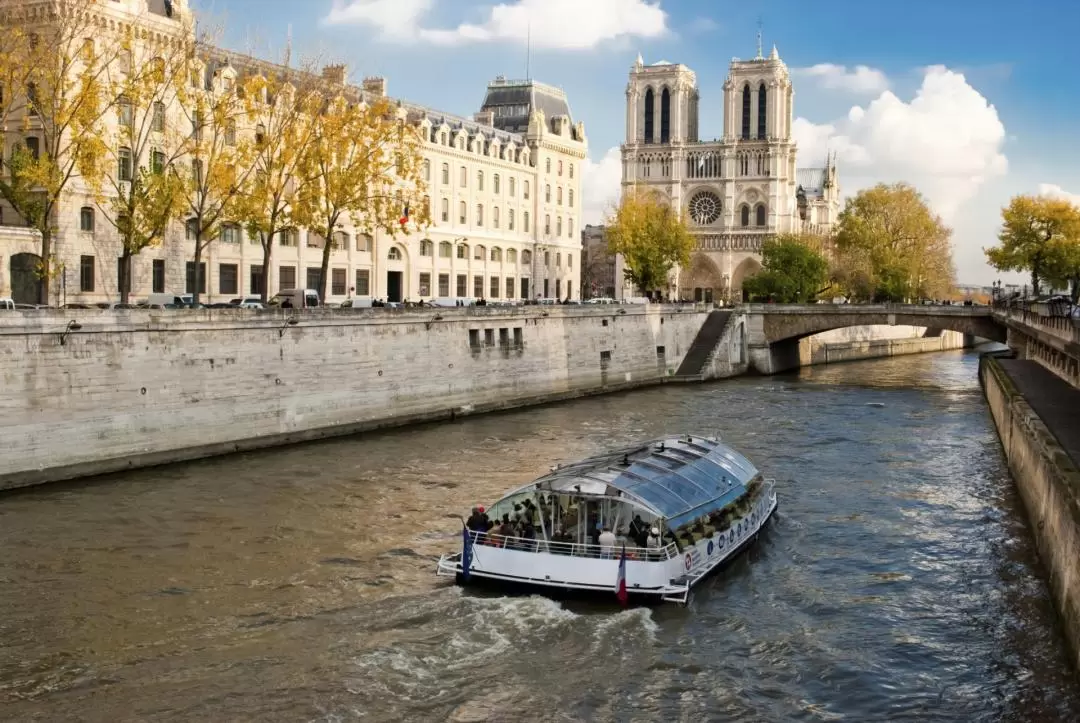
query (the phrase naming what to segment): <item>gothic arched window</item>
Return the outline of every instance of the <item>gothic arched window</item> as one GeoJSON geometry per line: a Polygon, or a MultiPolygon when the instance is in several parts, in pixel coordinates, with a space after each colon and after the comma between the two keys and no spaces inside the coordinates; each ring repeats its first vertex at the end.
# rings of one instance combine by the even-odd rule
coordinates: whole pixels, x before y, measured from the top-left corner
{"type": "Polygon", "coordinates": [[[749,206],[744,204],[741,208],[740,213],[740,221],[742,227],[749,227],[750,223],[750,210],[749,206]]]}
{"type": "Polygon", "coordinates": [[[644,102],[644,143],[652,143],[654,136],[654,91],[650,88],[646,90],[644,102]]]}
{"type": "Polygon", "coordinates": [[[661,118],[660,143],[668,143],[670,140],[670,106],[671,98],[669,90],[665,87],[662,92],[661,97],[661,118]]]}
{"type": "Polygon", "coordinates": [[[751,119],[751,91],[748,83],[743,88],[742,99],[741,137],[744,141],[750,139],[751,119]]]}
{"type": "Polygon", "coordinates": [[[755,217],[756,226],[760,227],[764,227],[766,224],[766,207],[762,204],[756,207],[755,211],[756,219],[755,217]]]}
{"type": "Polygon", "coordinates": [[[767,132],[767,89],[765,83],[761,83],[758,92],[758,124],[757,135],[760,140],[766,138],[767,132]]]}

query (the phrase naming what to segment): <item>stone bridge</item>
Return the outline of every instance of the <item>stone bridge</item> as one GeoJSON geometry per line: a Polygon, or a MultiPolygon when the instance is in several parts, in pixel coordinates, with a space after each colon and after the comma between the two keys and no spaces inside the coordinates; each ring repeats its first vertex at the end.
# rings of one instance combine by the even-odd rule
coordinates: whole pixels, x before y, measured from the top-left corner
{"type": "Polygon", "coordinates": [[[947,330],[1002,343],[1007,342],[1007,325],[990,307],[953,305],[901,305],[895,304],[873,305],[826,304],[794,305],[753,304],[740,307],[746,318],[746,339],[751,367],[762,373],[769,374],[801,366],[799,341],[808,336],[840,328],[877,325],[922,327],[932,330],[947,330]]]}

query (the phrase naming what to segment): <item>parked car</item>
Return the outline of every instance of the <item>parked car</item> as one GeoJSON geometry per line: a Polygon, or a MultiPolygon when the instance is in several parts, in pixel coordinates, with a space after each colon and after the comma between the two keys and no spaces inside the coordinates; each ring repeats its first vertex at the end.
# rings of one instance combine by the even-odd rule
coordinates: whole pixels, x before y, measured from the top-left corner
{"type": "Polygon", "coordinates": [[[274,308],[286,307],[291,308],[313,308],[321,305],[320,298],[318,292],[312,289],[288,289],[281,291],[269,300],[267,306],[274,308]]]}
{"type": "Polygon", "coordinates": [[[265,308],[265,304],[262,301],[261,297],[246,297],[242,298],[232,299],[229,303],[230,306],[253,309],[261,309],[265,308]]]}

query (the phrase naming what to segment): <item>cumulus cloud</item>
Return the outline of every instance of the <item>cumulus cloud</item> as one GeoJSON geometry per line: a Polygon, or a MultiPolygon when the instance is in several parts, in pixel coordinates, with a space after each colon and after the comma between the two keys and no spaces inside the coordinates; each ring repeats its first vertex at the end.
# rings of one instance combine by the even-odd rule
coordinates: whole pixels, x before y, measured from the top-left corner
{"type": "Polygon", "coordinates": [[[588,224],[601,224],[618,201],[621,193],[622,170],[621,151],[619,147],[613,147],[608,150],[598,162],[587,159],[583,169],[583,223],[588,224]]]}
{"type": "Polygon", "coordinates": [[[1042,183],[1038,185],[1038,194],[1040,195],[1063,199],[1068,201],[1074,205],[1080,207],[1080,194],[1074,194],[1064,190],[1061,186],[1053,184],[1042,183]]]}
{"type": "Polygon", "coordinates": [[[720,25],[712,18],[705,16],[699,16],[693,20],[690,27],[693,32],[701,34],[711,33],[719,29],[720,25]]]}
{"type": "Polygon", "coordinates": [[[798,68],[792,71],[794,75],[809,78],[822,88],[830,90],[837,90],[861,94],[875,94],[880,93],[888,89],[889,83],[887,76],[880,70],[864,65],[858,65],[851,69],[841,65],[823,63],[805,68],[798,68]]]}
{"type": "Polygon", "coordinates": [[[796,119],[793,131],[799,150],[799,166],[819,166],[829,152],[835,152],[839,162],[841,186],[847,194],[878,182],[907,181],[923,192],[938,213],[948,220],[988,182],[1005,174],[1009,165],[1003,151],[1006,133],[995,107],[965,80],[963,75],[940,66],[926,69],[922,83],[911,102],[906,102],[887,90],[865,107],[853,106],[846,117],[829,124],[819,125],[802,118],[796,119]]]}
{"type": "Polygon", "coordinates": [[[500,41],[523,42],[529,37],[536,48],[581,50],[593,48],[605,42],[627,37],[656,38],[668,33],[667,14],[661,9],[659,0],[593,0],[583,3],[578,0],[519,0],[490,6],[482,23],[462,23],[453,28],[427,27],[423,22],[434,6],[434,0],[335,0],[330,12],[323,20],[332,25],[364,25],[374,28],[382,39],[390,41],[423,41],[443,45],[456,45],[500,41]]]}

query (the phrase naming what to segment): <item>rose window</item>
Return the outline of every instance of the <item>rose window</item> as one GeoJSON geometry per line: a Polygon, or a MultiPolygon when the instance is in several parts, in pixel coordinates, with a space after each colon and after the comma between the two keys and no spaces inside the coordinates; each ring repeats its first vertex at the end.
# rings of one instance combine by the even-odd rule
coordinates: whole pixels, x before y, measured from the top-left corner
{"type": "Polygon", "coordinates": [[[690,214],[693,221],[699,225],[708,225],[714,223],[719,219],[721,212],[721,204],[720,200],[713,192],[703,191],[696,194],[691,198],[689,206],[690,214]]]}

